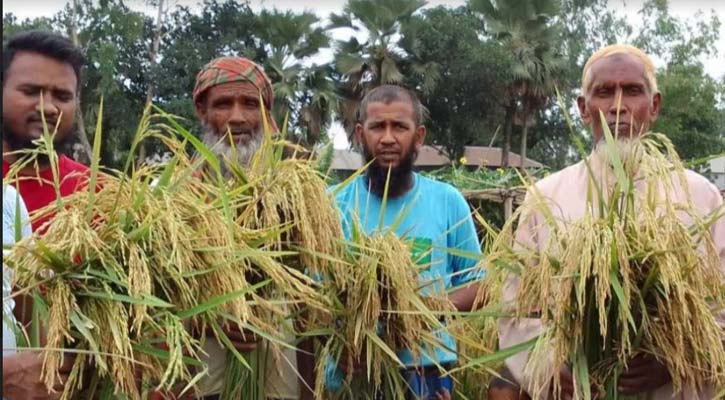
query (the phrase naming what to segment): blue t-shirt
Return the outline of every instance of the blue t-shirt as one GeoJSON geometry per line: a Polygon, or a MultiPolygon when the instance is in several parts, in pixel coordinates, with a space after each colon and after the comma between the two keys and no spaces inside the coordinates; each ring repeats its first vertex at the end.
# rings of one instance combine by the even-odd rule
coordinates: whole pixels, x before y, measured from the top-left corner
{"type": "MultiPolygon", "coordinates": [[[[351,227],[351,218],[357,218],[366,235],[383,230],[397,223],[396,234],[405,240],[413,243],[413,255],[417,262],[428,267],[420,273],[419,280],[425,294],[434,290],[438,293],[483,277],[481,272],[474,269],[478,259],[451,254],[448,249],[460,250],[468,254],[480,254],[480,245],[468,204],[459,191],[452,186],[414,173],[414,183],[412,189],[400,197],[387,199],[384,211],[382,198],[369,191],[367,178],[359,175],[336,195],[337,204],[341,212],[344,233],[349,239],[351,227]]],[[[423,354],[418,362],[414,361],[410,352],[406,350],[398,353],[398,357],[406,366],[427,365],[436,365],[429,357],[435,357],[438,364],[457,361],[455,340],[445,331],[436,333],[446,349],[438,347],[430,354],[423,354]]],[[[342,384],[342,373],[330,365],[327,369],[328,387],[334,390],[342,384]]]]}

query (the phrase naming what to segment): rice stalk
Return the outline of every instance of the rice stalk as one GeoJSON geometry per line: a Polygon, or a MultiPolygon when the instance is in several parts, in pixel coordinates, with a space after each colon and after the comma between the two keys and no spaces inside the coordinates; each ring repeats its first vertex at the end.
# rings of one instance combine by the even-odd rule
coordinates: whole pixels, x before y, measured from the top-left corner
{"type": "MultiPolygon", "coordinates": [[[[182,152],[184,146],[175,138],[178,133],[151,125],[147,114],[140,123],[139,136],[163,136],[175,155],[167,166],[152,166],[131,170],[128,175],[115,171],[99,171],[100,166],[95,161],[91,175],[98,183],[59,200],[35,215],[54,215],[43,235],[37,234],[18,243],[6,261],[15,271],[16,284],[26,292],[44,286],[42,298],[49,308],[49,348],[90,351],[92,355],[76,358],[70,382],[66,385],[63,398],[87,398],[82,382],[90,382],[90,390],[102,396],[121,395],[138,400],[144,391],[138,387],[143,381],[168,391],[178,382],[195,382],[190,364],[202,348],[191,328],[222,319],[221,314],[227,312],[238,326],[248,324],[266,332],[274,332],[274,323],[270,318],[278,313],[276,305],[260,300],[256,290],[262,287],[247,280],[254,272],[252,267],[261,266],[277,279],[287,271],[270,252],[260,246],[262,233],[234,224],[219,199],[227,195],[226,188],[199,180],[193,171],[199,166],[182,152]],[[165,351],[158,348],[160,338],[167,342],[165,351]]],[[[57,382],[62,353],[46,350],[44,359],[43,376],[49,388],[57,382]]],[[[253,204],[243,197],[234,204],[240,209],[253,204]]],[[[36,149],[25,155],[29,160],[41,153],[36,149]]],[[[46,135],[40,144],[53,139],[46,135]]],[[[295,288],[306,289],[306,285],[300,284],[295,288]]]]}
{"type": "Polygon", "coordinates": [[[412,258],[410,245],[390,231],[367,236],[361,233],[358,226],[348,246],[348,262],[328,275],[325,282],[337,296],[333,312],[335,331],[320,352],[316,381],[316,398],[323,398],[325,364],[331,360],[338,364],[345,364],[349,373],[345,376],[346,388],[336,397],[356,399],[373,398],[380,392],[391,398],[404,398],[407,388],[400,370],[404,367],[396,352],[407,348],[415,359],[433,352],[435,347],[443,346],[435,334],[436,330],[445,329],[437,314],[452,307],[444,295],[422,296],[418,282],[418,273],[424,266],[417,265],[412,258]],[[353,364],[364,361],[368,373],[364,376],[352,376],[353,364]]]}
{"type": "MultiPolygon", "coordinates": [[[[650,354],[666,365],[672,376],[673,387],[677,391],[686,385],[698,390],[708,385],[722,386],[725,381],[725,351],[722,345],[723,333],[714,316],[725,305],[725,287],[720,270],[720,259],[709,228],[724,210],[705,217],[693,205],[680,161],[668,139],[660,134],[648,134],[630,141],[612,140],[610,133],[608,143],[594,151],[605,163],[600,169],[590,166],[589,200],[583,217],[573,221],[562,221],[555,216],[557,211],[532,188],[529,200],[504,228],[493,244],[487,262],[488,270],[516,276],[520,283],[515,301],[517,316],[525,318],[540,318],[546,328],[534,342],[525,372],[534,378],[532,397],[539,398],[553,373],[568,364],[575,375],[577,397],[590,398],[589,383],[605,398],[617,398],[616,378],[626,367],[627,361],[637,354],[650,354]],[[533,214],[539,215],[540,226],[534,229],[549,229],[549,239],[535,248],[514,241],[516,225],[529,223],[533,214]],[[685,202],[679,201],[672,195],[678,190],[685,193],[685,202]],[[686,226],[683,216],[692,222],[686,226]]],[[[559,374],[554,374],[554,391],[560,391],[559,374]]]]}

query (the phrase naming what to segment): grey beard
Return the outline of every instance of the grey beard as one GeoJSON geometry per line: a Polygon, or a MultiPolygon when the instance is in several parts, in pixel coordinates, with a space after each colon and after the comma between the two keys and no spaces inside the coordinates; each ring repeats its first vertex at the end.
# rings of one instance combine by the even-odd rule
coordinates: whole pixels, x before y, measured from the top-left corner
{"type": "Polygon", "coordinates": [[[243,166],[249,166],[253,156],[261,146],[263,136],[261,131],[254,133],[249,141],[243,145],[238,144],[233,147],[226,134],[219,134],[212,127],[205,123],[202,123],[202,141],[219,160],[222,174],[227,179],[232,178],[232,170],[229,164],[231,163],[243,166]]]}
{"type": "MultiPolygon", "coordinates": [[[[643,150],[638,138],[619,137],[614,141],[616,150],[623,165],[626,171],[631,172],[636,172],[639,166],[643,150]]],[[[611,155],[605,139],[601,139],[595,146],[594,153],[607,165],[612,166],[611,155]]]]}

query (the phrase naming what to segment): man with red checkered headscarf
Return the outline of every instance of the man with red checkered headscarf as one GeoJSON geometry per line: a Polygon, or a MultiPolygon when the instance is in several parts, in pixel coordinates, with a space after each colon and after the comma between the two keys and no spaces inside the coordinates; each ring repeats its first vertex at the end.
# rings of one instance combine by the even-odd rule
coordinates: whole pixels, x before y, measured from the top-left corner
{"type": "Polygon", "coordinates": [[[242,165],[247,164],[264,139],[264,126],[261,105],[266,109],[268,125],[273,132],[278,131],[274,121],[269,115],[273,105],[273,92],[271,82],[261,67],[249,59],[238,57],[221,57],[213,60],[203,67],[197,76],[193,96],[196,112],[202,123],[202,137],[204,142],[221,160],[234,154],[242,165]]]}
{"type": "MultiPolygon", "coordinates": [[[[238,57],[221,57],[213,60],[203,67],[197,76],[193,96],[196,112],[202,125],[202,140],[217,156],[220,160],[224,173],[229,173],[224,161],[232,156],[242,165],[247,165],[264,138],[263,106],[267,117],[267,125],[272,132],[277,132],[276,124],[270,116],[273,105],[273,92],[271,82],[261,67],[249,59],[238,57]]],[[[266,376],[266,395],[272,399],[299,399],[298,375],[296,369],[296,355],[294,350],[284,350],[276,357],[272,356],[268,358],[266,376]]],[[[212,336],[207,335],[204,348],[208,356],[203,360],[209,368],[208,374],[198,385],[203,400],[217,399],[223,387],[226,364],[226,351],[212,336]]],[[[236,349],[242,352],[248,352],[257,347],[256,338],[248,333],[244,334],[230,327],[226,332],[236,349]]],[[[293,344],[295,337],[284,338],[293,344]]]]}

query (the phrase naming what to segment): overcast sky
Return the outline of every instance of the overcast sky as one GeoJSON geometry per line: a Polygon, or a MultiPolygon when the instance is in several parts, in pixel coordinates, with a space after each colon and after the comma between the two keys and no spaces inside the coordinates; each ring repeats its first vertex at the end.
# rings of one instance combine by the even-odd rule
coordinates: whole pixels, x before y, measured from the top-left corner
{"type": "MultiPolygon", "coordinates": [[[[296,11],[310,10],[322,17],[326,17],[332,12],[340,12],[345,4],[345,0],[250,0],[253,10],[259,10],[263,8],[276,8],[282,10],[290,9],[296,11]]],[[[51,16],[63,8],[67,1],[61,0],[3,0],[3,13],[12,12],[21,19],[42,16],[51,16]]],[[[717,14],[721,22],[725,23],[725,0],[669,0],[671,14],[684,18],[691,18],[699,11],[704,11],[707,16],[712,9],[717,14]]],[[[725,76],[725,28],[723,28],[716,46],[719,54],[711,59],[702,60],[707,73],[718,79],[725,76]]],[[[628,16],[629,22],[637,28],[641,23],[638,12],[645,0],[609,0],[610,7],[628,16]]],[[[133,10],[142,11],[155,17],[155,8],[143,0],[127,0],[126,4],[133,10]]],[[[335,124],[331,129],[334,139],[336,148],[347,148],[347,140],[339,124],[335,124]]],[[[441,5],[458,6],[465,4],[466,0],[428,0],[428,7],[441,5]]],[[[332,55],[331,49],[327,49],[311,62],[322,63],[329,61],[332,55]]],[[[186,5],[195,7],[201,0],[169,0],[172,5],[186,5]]],[[[339,30],[333,33],[333,38],[344,39],[351,34],[349,30],[339,30]]],[[[662,65],[661,60],[654,60],[656,64],[662,65]]]]}

